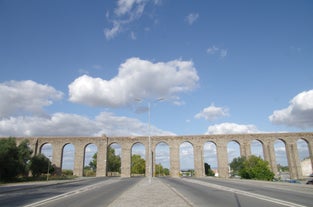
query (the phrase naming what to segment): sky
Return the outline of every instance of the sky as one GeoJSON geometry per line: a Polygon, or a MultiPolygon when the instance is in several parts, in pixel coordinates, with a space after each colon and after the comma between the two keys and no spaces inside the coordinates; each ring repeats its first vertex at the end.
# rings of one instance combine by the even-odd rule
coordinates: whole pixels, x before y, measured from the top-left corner
{"type": "Polygon", "coordinates": [[[287,0],[265,1],[149,0],[119,0],[115,1],[95,0],[91,1],[83,0],[44,0],[0,0],[0,136],[100,136],[104,134],[110,136],[219,134],[230,133],[303,132],[312,132],[313,125],[313,2],[309,0],[291,1],[287,0]]]}

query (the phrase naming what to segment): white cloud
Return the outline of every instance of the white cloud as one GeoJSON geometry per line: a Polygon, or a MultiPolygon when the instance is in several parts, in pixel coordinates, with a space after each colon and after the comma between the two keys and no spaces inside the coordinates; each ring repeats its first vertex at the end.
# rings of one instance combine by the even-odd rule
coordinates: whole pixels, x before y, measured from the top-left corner
{"type": "Polygon", "coordinates": [[[206,134],[235,134],[252,133],[256,133],[260,132],[255,125],[242,125],[234,123],[226,123],[228,122],[214,125],[208,127],[208,132],[207,130],[206,134]]]}
{"type": "Polygon", "coordinates": [[[133,10],[134,10],[138,12],[142,13],[142,6],[143,8],[146,2],[145,0],[118,0],[117,3],[117,8],[115,9],[115,13],[117,16],[121,16],[131,12],[133,10]]]}
{"type": "Polygon", "coordinates": [[[113,27],[111,28],[106,28],[105,27],[104,32],[106,39],[112,39],[120,32],[121,28],[121,22],[115,21],[113,23],[113,27]]]}
{"type": "Polygon", "coordinates": [[[49,117],[26,116],[12,117],[0,120],[0,136],[63,136],[73,136],[77,135],[82,136],[89,136],[100,130],[95,122],[85,117],[77,115],[69,114],[57,113],[49,117]]]}
{"type": "MultiPolygon", "coordinates": [[[[101,136],[102,134],[106,134],[110,136],[141,135],[149,135],[148,125],[147,123],[143,123],[136,119],[125,117],[115,116],[111,113],[103,112],[93,119],[88,118],[84,116],[74,114],[56,113],[49,117],[38,117],[24,116],[5,118],[0,120],[0,137],[13,136],[101,136]]],[[[173,133],[161,130],[154,126],[150,126],[151,134],[158,135],[174,135],[173,133]]]]}
{"type": "Polygon", "coordinates": [[[43,114],[43,107],[51,105],[54,100],[62,99],[63,93],[54,89],[53,87],[46,85],[39,84],[35,82],[30,80],[25,81],[12,81],[0,83],[0,117],[7,117],[13,115],[21,114],[26,113],[37,114],[43,114]]]}
{"type": "Polygon", "coordinates": [[[279,110],[275,110],[272,115],[269,116],[269,119],[272,123],[277,124],[285,125],[294,127],[305,128],[312,128],[313,124],[313,90],[308,90],[310,91],[305,91],[300,93],[293,98],[290,102],[290,105],[286,108],[279,110]]]}
{"type": "Polygon", "coordinates": [[[186,18],[187,23],[190,25],[191,25],[199,18],[199,14],[197,13],[190,13],[186,18]]]}
{"type": "Polygon", "coordinates": [[[168,163],[170,158],[169,147],[167,144],[163,144],[163,145],[158,144],[156,148],[156,150],[155,155],[157,160],[156,163],[164,162],[168,163]]]}
{"type": "Polygon", "coordinates": [[[209,47],[207,50],[207,53],[212,55],[217,53],[219,50],[220,49],[215,46],[211,46],[213,47],[209,47]]]}
{"type": "Polygon", "coordinates": [[[123,116],[116,116],[110,113],[106,112],[102,112],[102,113],[98,115],[95,119],[97,123],[100,123],[101,130],[95,135],[98,135],[105,134],[117,136],[123,136],[128,135],[135,136],[148,135],[149,133],[153,134],[154,135],[174,135],[174,133],[167,131],[166,131],[159,129],[155,126],[150,126],[150,132],[149,131],[149,127],[147,123],[140,122],[140,121],[136,119],[123,116]]]}
{"type": "Polygon", "coordinates": [[[211,106],[205,108],[199,113],[194,116],[198,119],[203,118],[209,121],[212,121],[218,118],[228,116],[228,110],[227,108],[219,107],[214,106],[214,104],[211,104],[211,106]]]}
{"type": "Polygon", "coordinates": [[[199,78],[192,62],[188,61],[175,60],[168,62],[159,62],[155,63],[137,58],[130,58],[120,65],[119,71],[117,76],[110,80],[106,80],[99,78],[95,78],[85,75],[81,76],[69,85],[69,100],[76,103],[86,104],[92,106],[117,107],[125,106],[134,102],[136,98],[145,99],[153,99],[161,97],[177,101],[179,93],[190,91],[196,87],[199,78]]]}
{"type": "Polygon", "coordinates": [[[213,45],[213,46],[208,48],[207,51],[208,54],[213,55],[217,55],[221,58],[223,58],[227,56],[228,52],[228,50],[227,49],[219,48],[213,45]]]}
{"type": "Polygon", "coordinates": [[[227,49],[221,49],[220,52],[220,57],[223,58],[227,56],[227,49]]]}
{"type": "Polygon", "coordinates": [[[134,40],[138,39],[137,38],[135,33],[134,32],[130,32],[132,33],[129,35],[131,35],[131,39],[134,40]]]}
{"type": "Polygon", "coordinates": [[[125,26],[130,24],[136,20],[140,19],[144,12],[146,5],[151,2],[152,4],[157,5],[159,4],[159,1],[145,0],[118,0],[117,2],[117,6],[114,11],[114,15],[112,19],[110,19],[110,13],[108,12],[106,13],[106,17],[108,21],[112,23],[112,27],[106,28],[105,27],[104,32],[106,39],[112,39],[118,35],[124,28],[125,26]]]}
{"type": "Polygon", "coordinates": [[[192,145],[188,142],[185,142],[180,145],[180,167],[182,170],[193,169],[194,167],[194,159],[193,161],[194,155],[194,149],[192,145]]]}

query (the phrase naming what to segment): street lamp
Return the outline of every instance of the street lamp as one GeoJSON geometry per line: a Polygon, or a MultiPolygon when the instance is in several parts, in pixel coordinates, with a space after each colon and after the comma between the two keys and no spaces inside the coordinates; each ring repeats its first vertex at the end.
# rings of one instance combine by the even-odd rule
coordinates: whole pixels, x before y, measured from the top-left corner
{"type": "MultiPolygon", "coordinates": [[[[151,121],[150,123],[151,115],[151,102],[148,102],[148,157],[149,167],[148,165],[149,172],[148,176],[149,180],[149,183],[151,183],[152,175],[153,177],[152,167],[153,157],[151,143],[151,121]]],[[[165,100],[165,99],[161,97],[161,98],[156,99],[152,102],[156,102],[160,101],[165,100]]],[[[134,99],[138,102],[140,102],[143,100],[139,98],[134,99]]]]}
{"type": "Polygon", "coordinates": [[[51,156],[48,156],[48,163],[47,176],[47,180],[48,182],[49,172],[50,164],[50,160],[51,156]]]}

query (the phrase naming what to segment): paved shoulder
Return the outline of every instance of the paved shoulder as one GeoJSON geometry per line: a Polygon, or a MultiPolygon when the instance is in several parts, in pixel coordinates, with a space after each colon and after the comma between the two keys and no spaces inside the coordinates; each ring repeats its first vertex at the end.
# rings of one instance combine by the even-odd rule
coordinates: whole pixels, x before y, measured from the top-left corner
{"type": "Polygon", "coordinates": [[[127,206],[138,207],[153,207],[158,206],[163,207],[161,206],[172,207],[170,206],[180,207],[191,206],[187,202],[174,191],[160,180],[161,179],[156,178],[152,178],[150,183],[148,179],[149,178],[145,178],[129,190],[124,193],[117,199],[108,206],[111,207],[123,207],[127,206]]]}

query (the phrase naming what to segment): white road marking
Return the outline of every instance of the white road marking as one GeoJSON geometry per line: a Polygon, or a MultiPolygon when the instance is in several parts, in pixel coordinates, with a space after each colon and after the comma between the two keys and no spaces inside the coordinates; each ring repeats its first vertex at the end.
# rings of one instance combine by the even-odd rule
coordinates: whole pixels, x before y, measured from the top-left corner
{"type": "Polygon", "coordinates": [[[75,195],[81,193],[98,188],[106,184],[111,183],[118,182],[118,180],[106,180],[92,185],[91,185],[75,190],[65,193],[49,198],[33,203],[23,206],[26,207],[38,207],[51,202],[75,195]]]}

